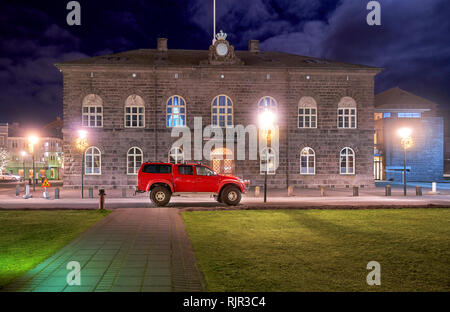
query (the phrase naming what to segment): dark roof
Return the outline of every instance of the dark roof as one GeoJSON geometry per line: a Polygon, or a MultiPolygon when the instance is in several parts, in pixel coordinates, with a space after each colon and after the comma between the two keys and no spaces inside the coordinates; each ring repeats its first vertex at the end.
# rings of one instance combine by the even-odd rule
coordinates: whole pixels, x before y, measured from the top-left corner
{"type": "Polygon", "coordinates": [[[375,108],[380,109],[380,108],[387,109],[429,109],[434,110],[437,108],[437,104],[426,99],[413,94],[406,91],[397,87],[393,88],[378,94],[375,97],[375,108]]]}
{"type": "MultiPolygon", "coordinates": [[[[187,66],[191,67],[200,66],[209,66],[207,62],[209,54],[209,50],[180,50],[170,49],[166,52],[159,51],[155,49],[139,49],[113,54],[88,58],[56,64],[57,66],[72,65],[85,65],[140,66],[187,66]]],[[[234,65],[237,66],[247,66],[262,67],[285,68],[344,69],[366,69],[380,71],[380,68],[362,65],[331,61],[281,52],[267,52],[263,51],[259,52],[240,51],[236,51],[236,56],[244,62],[244,65],[234,65]]]]}

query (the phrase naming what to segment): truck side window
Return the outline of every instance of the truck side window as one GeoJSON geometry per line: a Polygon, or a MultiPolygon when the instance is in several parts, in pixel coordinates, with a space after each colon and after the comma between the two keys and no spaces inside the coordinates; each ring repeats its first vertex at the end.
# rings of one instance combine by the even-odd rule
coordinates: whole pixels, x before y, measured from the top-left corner
{"type": "Polygon", "coordinates": [[[151,165],[145,165],[142,170],[145,173],[151,173],[162,174],[171,173],[171,166],[169,165],[149,164],[151,165]]]}
{"type": "Polygon", "coordinates": [[[186,175],[193,175],[193,167],[188,165],[180,165],[179,167],[178,165],[178,170],[179,174],[186,175]]]}
{"type": "Polygon", "coordinates": [[[196,166],[196,171],[197,175],[202,176],[212,176],[216,175],[215,172],[206,167],[202,166],[196,166]]]}

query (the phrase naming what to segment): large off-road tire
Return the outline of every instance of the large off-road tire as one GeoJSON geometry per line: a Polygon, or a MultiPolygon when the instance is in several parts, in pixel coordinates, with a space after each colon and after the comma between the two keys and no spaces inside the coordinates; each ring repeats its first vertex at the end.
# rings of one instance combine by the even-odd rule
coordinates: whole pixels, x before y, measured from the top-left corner
{"type": "Polygon", "coordinates": [[[239,188],[235,186],[227,186],[222,190],[221,195],[222,202],[228,205],[233,206],[238,205],[241,200],[241,192],[239,188]]]}
{"type": "Polygon", "coordinates": [[[157,186],[151,190],[150,194],[150,198],[151,200],[155,205],[160,207],[165,206],[169,203],[171,196],[171,192],[167,187],[161,186],[157,186]]]}

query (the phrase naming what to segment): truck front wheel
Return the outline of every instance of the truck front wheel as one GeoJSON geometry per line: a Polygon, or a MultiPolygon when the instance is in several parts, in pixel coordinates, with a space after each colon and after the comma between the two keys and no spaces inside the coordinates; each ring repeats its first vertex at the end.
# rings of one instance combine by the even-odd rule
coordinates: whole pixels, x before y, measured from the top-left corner
{"type": "Polygon", "coordinates": [[[160,207],[165,206],[169,203],[171,196],[171,192],[166,187],[162,186],[157,186],[151,190],[150,194],[150,198],[151,200],[155,205],[160,207]]]}
{"type": "Polygon", "coordinates": [[[226,203],[225,204],[233,206],[238,205],[241,200],[241,192],[238,187],[232,186],[228,186],[221,192],[221,196],[222,202],[226,203]]]}

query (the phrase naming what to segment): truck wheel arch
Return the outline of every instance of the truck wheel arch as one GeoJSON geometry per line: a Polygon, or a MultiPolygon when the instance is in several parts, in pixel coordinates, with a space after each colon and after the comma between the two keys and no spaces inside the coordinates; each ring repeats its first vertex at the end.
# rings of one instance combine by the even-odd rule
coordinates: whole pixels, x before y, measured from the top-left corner
{"type": "Polygon", "coordinates": [[[172,194],[173,192],[173,188],[171,184],[165,181],[157,181],[159,182],[154,182],[150,184],[149,185],[147,191],[151,191],[153,189],[158,186],[161,186],[165,187],[169,189],[172,194]]]}
{"type": "Polygon", "coordinates": [[[224,183],[220,188],[220,190],[218,194],[218,196],[221,196],[222,192],[226,187],[231,186],[237,187],[242,193],[242,190],[238,184],[230,182],[226,183],[224,183]]]}

